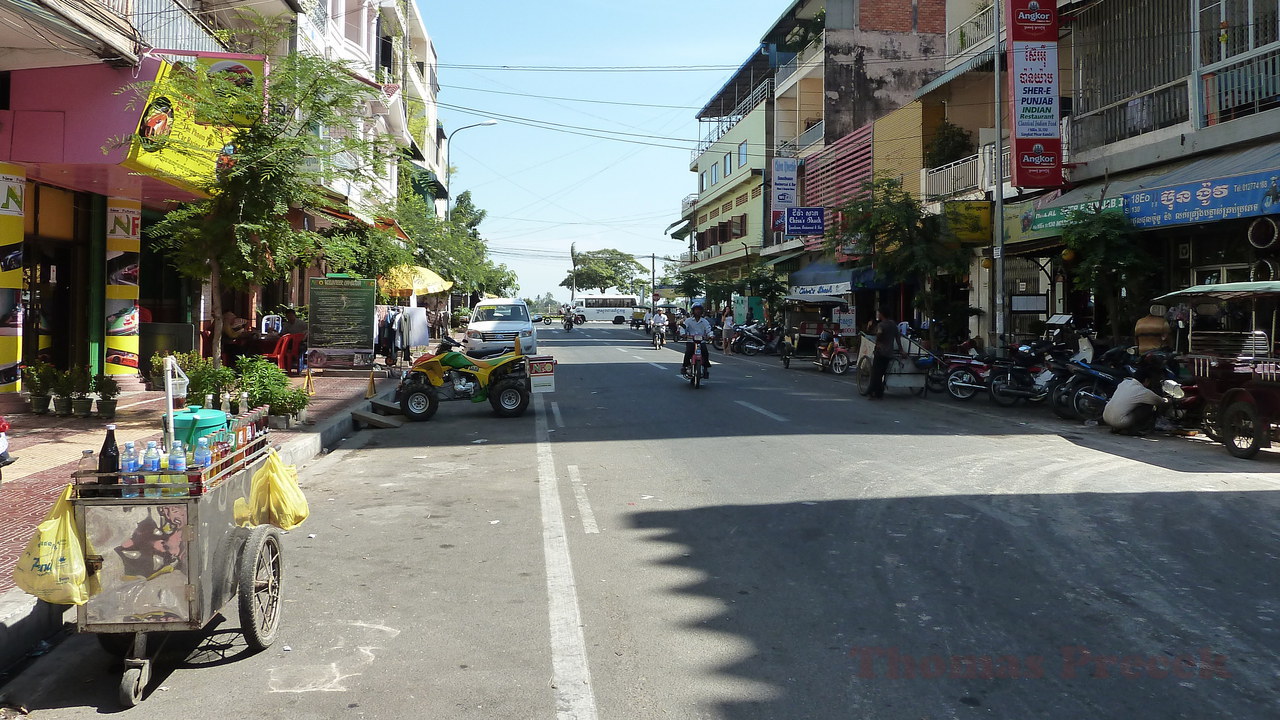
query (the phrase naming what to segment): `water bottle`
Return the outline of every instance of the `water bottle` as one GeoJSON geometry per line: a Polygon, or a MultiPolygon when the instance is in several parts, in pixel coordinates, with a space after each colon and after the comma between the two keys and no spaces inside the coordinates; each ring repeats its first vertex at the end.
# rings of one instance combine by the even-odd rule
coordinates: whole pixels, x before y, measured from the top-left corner
{"type": "MultiPolygon", "coordinates": [[[[77,473],[81,471],[96,472],[97,468],[93,449],[82,450],[82,455],[77,465],[76,469],[77,473]]],[[[78,489],[80,497],[98,497],[99,495],[96,485],[95,478],[77,478],[78,489]]]]}
{"type": "MultiPolygon", "coordinates": [[[[143,457],[142,468],[144,472],[158,473],[161,469],[161,454],[157,446],[155,441],[148,441],[143,457]]],[[[144,490],[145,497],[160,497],[161,493],[159,487],[149,487],[144,490]]],[[[147,475],[144,480],[145,484],[154,486],[159,480],[159,475],[147,475]]]]}
{"type": "Polygon", "coordinates": [[[133,473],[138,469],[139,461],[137,454],[137,450],[133,441],[126,441],[121,461],[121,468],[122,472],[121,483],[125,486],[122,490],[122,497],[129,498],[139,497],[139,490],[135,486],[140,482],[140,478],[133,473]]]}
{"type": "Polygon", "coordinates": [[[193,454],[193,466],[199,468],[208,468],[212,463],[212,453],[207,437],[202,437],[197,440],[197,446],[193,454]]]}
{"type": "MultiPolygon", "coordinates": [[[[168,470],[172,473],[181,473],[185,474],[187,468],[186,455],[181,441],[174,441],[168,457],[168,470]]],[[[187,493],[179,489],[166,487],[164,493],[167,496],[173,496],[187,493]]],[[[186,478],[172,476],[165,479],[169,482],[184,482],[186,478]]]]}

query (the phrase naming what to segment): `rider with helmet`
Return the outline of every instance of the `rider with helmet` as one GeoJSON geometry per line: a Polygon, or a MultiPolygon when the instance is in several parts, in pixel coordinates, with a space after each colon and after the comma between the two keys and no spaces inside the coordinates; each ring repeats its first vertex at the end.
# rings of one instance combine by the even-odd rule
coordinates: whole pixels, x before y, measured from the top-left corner
{"type": "Polygon", "coordinates": [[[710,321],[705,317],[703,305],[699,304],[692,307],[692,316],[685,318],[682,324],[686,340],[686,346],[681,371],[682,375],[688,375],[689,366],[695,350],[693,336],[701,336],[702,340],[703,378],[710,376],[708,370],[710,363],[705,341],[711,334],[712,330],[710,321]]]}

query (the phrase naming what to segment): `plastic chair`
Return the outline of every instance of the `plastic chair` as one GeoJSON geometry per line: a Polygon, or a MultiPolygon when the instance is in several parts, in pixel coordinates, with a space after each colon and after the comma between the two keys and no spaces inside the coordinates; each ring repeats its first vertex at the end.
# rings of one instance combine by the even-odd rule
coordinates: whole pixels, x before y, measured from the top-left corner
{"type": "Polygon", "coordinates": [[[300,334],[286,334],[277,341],[274,351],[263,356],[268,359],[275,361],[280,369],[286,372],[294,372],[298,365],[298,358],[301,352],[301,347],[304,336],[300,334]]]}
{"type": "Polygon", "coordinates": [[[272,332],[279,333],[283,326],[283,319],[281,315],[264,315],[261,321],[260,334],[266,335],[272,332]]]}

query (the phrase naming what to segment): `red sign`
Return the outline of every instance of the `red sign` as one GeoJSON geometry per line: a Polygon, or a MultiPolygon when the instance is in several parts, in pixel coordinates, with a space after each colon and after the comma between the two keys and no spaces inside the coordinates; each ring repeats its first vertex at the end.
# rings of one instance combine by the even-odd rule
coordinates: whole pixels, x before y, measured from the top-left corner
{"type": "Polygon", "coordinates": [[[1055,0],[1008,0],[1009,14],[1007,26],[1007,40],[1012,42],[1025,41],[1044,41],[1057,43],[1058,37],[1058,26],[1056,4],[1055,0]]]}
{"type": "Polygon", "coordinates": [[[771,210],[771,230],[774,232],[785,232],[785,210],[771,210]]]}
{"type": "Polygon", "coordinates": [[[1012,174],[1015,179],[1013,184],[1020,187],[1058,187],[1063,184],[1062,171],[1061,140],[1050,138],[1014,138],[1011,156],[1012,174]]]}

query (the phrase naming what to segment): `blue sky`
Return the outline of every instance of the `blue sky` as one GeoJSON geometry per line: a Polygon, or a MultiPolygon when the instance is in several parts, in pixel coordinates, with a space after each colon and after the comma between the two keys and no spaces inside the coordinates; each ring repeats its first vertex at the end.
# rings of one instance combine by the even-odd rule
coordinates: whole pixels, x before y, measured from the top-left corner
{"type": "Polygon", "coordinates": [[[663,235],[664,228],[679,219],[681,199],[696,191],[696,176],[687,168],[699,128],[694,115],[753,51],[762,36],[790,4],[790,0],[655,0],[645,3],[605,3],[574,0],[545,3],[507,2],[467,3],[418,0],[439,59],[440,113],[447,132],[492,117],[500,124],[463,130],[454,136],[450,160],[454,193],[470,190],[477,205],[489,213],[481,228],[495,258],[519,274],[520,296],[531,297],[548,292],[567,301],[569,290],[557,286],[567,275],[571,242],[579,251],[612,248],[636,254],[676,256],[688,246],[663,235]],[[661,72],[526,71],[453,67],[462,65],[483,66],[604,67],[717,66],[711,71],[661,72]],[[572,131],[616,138],[603,139],[520,124],[525,120],[573,126],[572,131]]]}

